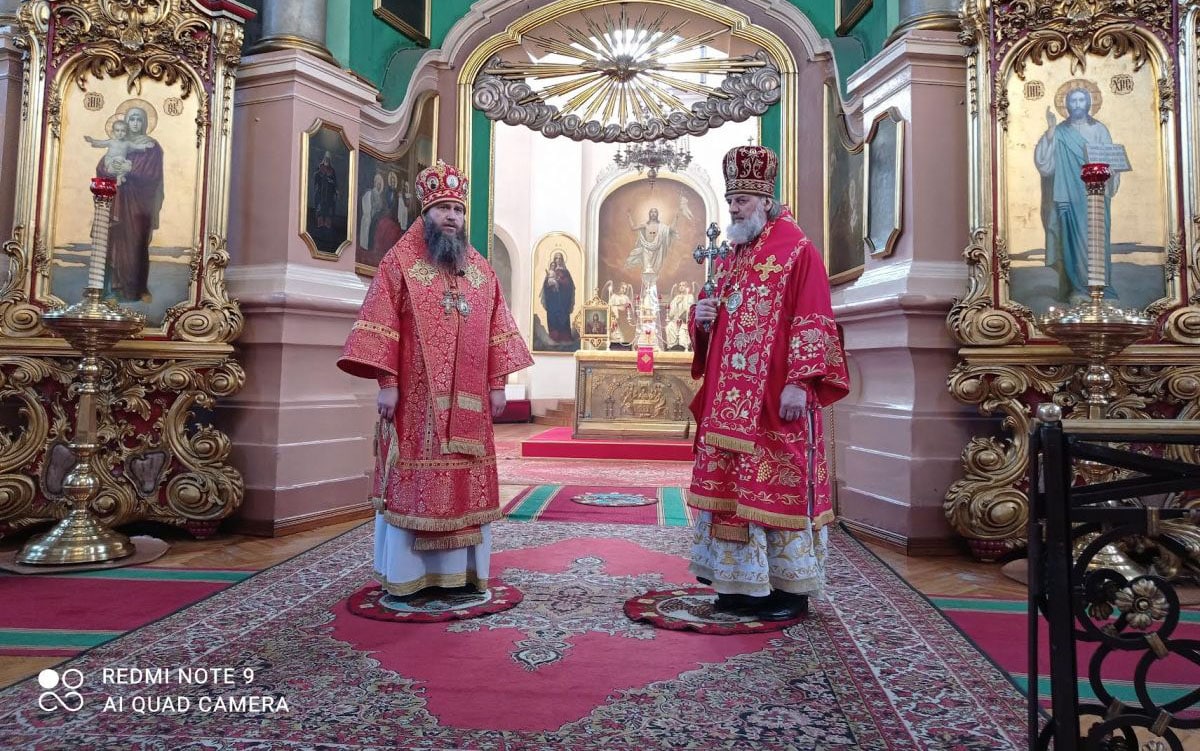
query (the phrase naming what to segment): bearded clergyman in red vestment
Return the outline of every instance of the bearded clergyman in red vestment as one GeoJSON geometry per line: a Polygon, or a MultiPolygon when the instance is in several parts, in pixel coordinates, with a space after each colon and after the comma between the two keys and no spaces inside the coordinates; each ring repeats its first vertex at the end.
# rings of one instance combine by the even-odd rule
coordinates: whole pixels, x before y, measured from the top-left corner
{"type": "Polygon", "coordinates": [[[501,518],[492,422],[505,408],[504,381],[508,374],[532,365],[532,358],[501,295],[497,277],[485,259],[468,244],[465,231],[466,176],[440,160],[419,174],[415,185],[423,214],[383,257],[337,365],[349,374],[378,380],[379,427],[372,499],[376,507],[375,570],[382,585],[393,596],[409,596],[429,587],[484,592],[488,585],[491,543],[490,522],[501,518]]]}
{"type": "Polygon", "coordinates": [[[693,308],[690,328],[694,341],[693,377],[705,379],[690,408],[697,419],[696,456],[688,503],[700,511],[691,558],[690,572],[718,593],[715,609],[765,620],[789,620],[807,612],[809,595],[819,595],[824,588],[828,525],[833,516],[820,410],[849,393],[846,362],[832,313],[828,279],[820,253],[795,222],[789,210],[773,198],[779,159],[772,151],[759,145],[733,148],[723,160],[727,199],[732,221],[726,232],[735,252],[715,264],[716,295],[702,296],[693,308]]]}

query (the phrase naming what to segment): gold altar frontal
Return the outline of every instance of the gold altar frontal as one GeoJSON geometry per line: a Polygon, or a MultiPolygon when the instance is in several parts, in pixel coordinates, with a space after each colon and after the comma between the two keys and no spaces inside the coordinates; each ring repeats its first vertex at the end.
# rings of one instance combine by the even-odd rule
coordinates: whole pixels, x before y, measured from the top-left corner
{"type": "Polygon", "coordinates": [[[636,351],[606,351],[582,350],[576,352],[576,409],[573,437],[588,438],[624,436],[642,438],[686,439],[693,435],[694,423],[688,407],[701,382],[691,378],[692,352],[655,351],[653,373],[638,373],[636,351]]]}

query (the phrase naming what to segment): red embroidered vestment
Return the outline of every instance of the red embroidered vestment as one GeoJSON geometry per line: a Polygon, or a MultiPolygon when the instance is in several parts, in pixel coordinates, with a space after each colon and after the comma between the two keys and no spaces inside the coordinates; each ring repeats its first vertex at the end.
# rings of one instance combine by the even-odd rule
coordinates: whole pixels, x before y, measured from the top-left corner
{"type": "Polygon", "coordinates": [[[434,265],[428,258],[423,236],[423,219],[418,219],[382,260],[337,365],[352,375],[378,379],[381,387],[396,386],[400,395],[392,424],[381,424],[377,444],[378,459],[373,482],[373,501],[391,524],[418,532],[416,549],[448,549],[480,543],[479,525],[501,518],[490,408],[489,390],[503,388],[505,375],[532,365],[532,358],[501,295],[496,276],[482,256],[470,248],[463,275],[454,275],[434,265]]]}
{"type": "Polygon", "coordinates": [[[769,222],[754,243],[736,247],[733,256],[717,260],[718,294],[723,303],[709,333],[692,324],[695,345],[693,376],[705,379],[690,407],[697,420],[696,457],[688,504],[714,513],[714,537],[735,540],[748,540],[748,522],[779,529],[818,528],[833,518],[820,409],[849,393],[845,359],[832,314],[827,275],[820,254],[785,209],[779,218],[769,222]],[[810,436],[807,418],[784,423],[779,416],[782,387],[789,384],[804,387],[814,416],[815,436],[810,436]],[[815,439],[812,517],[808,512],[808,444],[815,439]]]}

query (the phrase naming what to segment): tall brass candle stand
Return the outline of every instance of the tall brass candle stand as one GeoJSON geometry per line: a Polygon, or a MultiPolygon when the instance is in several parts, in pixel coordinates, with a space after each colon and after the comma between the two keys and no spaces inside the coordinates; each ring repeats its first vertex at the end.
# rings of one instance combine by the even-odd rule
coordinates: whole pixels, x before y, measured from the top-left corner
{"type": "MultiPolygon", "coordinates": [[[[1083,166],[1081,177],[1087,187],[1088,215],[1088,284],[1091,298],[1062,313],[1052,309],[1038,322],[1041,329],[1068,347],[1077,355],[1087,360],[1088,366],[1083,378],[1084,394],[1089,419],[1105,419],[1114,380],[1106,362],[1133,343],[1150,336],[1156,322],[1135,312],[1117,308],[1103,299],[1107,282],[1105,255],[1105,190],[1111,173],[1106,163],[1088,163],[1083,166]]],[[[1093,560],[1092,567],[1115,569],[1129,578],[1146,572],[1115,545],[1107,545],[1093,560]]],[[[1108,471],[1102,466],[1084,462],[1080,470],[1086,475],[1102,475],[1108,471]]],[[[1081,536],[1075,546],[1077,555],[1096,535],[1081,536]]],[[[1099,481],[1102,477],[1096,476],[1091,480],[1099,481]]]]}
{"type": "Polygon", "coordinates": [[[80,301],[65,309],[46,312],[41,316],[44,325],[63,336],[82,355],[77,367],[79,396],[73,440],[69,445],[77,461],[64,479],[63,492],[73,506],[67,516],[48,532],[26,544],[17,557],[19,564],[54,565],[92,563],[119,559],[133,554],[135,549],[129,538],[108,528],[91,512],[90,503],[100,489],[100,480],[90,464],[97,451],[97,399],[101,371],[99,356],[119,341],[135,334],[144,326],[144,317],[102,299],[111,207],[117,188],[115,181],[107,178],[93,178],[91,188],[94,198],[93,247],[87,286],[80,301]]]}

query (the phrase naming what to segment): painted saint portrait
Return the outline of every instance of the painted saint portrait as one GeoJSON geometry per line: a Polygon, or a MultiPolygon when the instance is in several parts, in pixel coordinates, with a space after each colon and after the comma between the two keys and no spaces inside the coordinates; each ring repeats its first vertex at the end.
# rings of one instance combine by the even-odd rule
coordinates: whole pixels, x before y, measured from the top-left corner
{"type": "Polygon", "coordinates": [[[343,130],[339,125],[317,121],[304,135],[302,142],[302,168],[305,176],[302,185],[302,237],[309,246],[314,257],[335,261],[349,244],[352,234],[351,217],[354,180],[352,150],[343,130]]]}
{"type": "Polygon", "coordinates": [[[181,98],[172,86],[147,80],[139,97],[128,97],[122,80],[104,79],[88,81],[86,93],[66,98],[63,107],[62,157],[59,161],[57,187],[54,198],[50,291],[54,296],[70,303],[79,298],[85,285],[94,237],[106,241],[103,296],[146,316],[148,329],[162,324],[167,309],[189,298],[193,249],[203,245],[197,237],[202,205],[200,158],[196,145],[196,97],[181,98]],[[94,226],[93,198],[88,188],[92,177],[110,177],[118,186],[106,231],[100,234],[94,226]]]}
{"type": "Polygon", "coordinates": [[[369,276],[375,273],[383,257],[420,214],[420,205],[415,193],[413,183],[415,176],[432,163],[436,149],[437,95],[424,98],[417,106],[404,149],[393,155],[385,155],[366,146],[360,148],[358,158],[356,199],[355,266],[357,272],[369,276]]]}
{"type": "Polygon", "coordinates": [[[551,233],[540,240],[534,248],[534,279],[532,325],[532,350],[542,352],[574,352],[580,348],[580,332],[577,317],[583,306],[583,270],[582,251],[577,240],[564,233],[551,233]]]}
{"type": "Polygon", "coordinates": [[[1005,146],[1003,204],[1010,261],[1008,297],[1039,315],[1052,306],[1062,308],[1089,297],[1087,194],[1080,173],[1085,162],[1113,161],[1104,195],[1103,277],[1105,297],[1122,307],[1141,309],[1166,296],[1165,262],[1170,222],[1156,81],[1150,65],[1136,69],[1125,57],[1089,57],[1085,71],[1072,71],[1067,57],[1045,63],[1025,81],[1013,76],[1008,83],[1009,123],[1005,146]]]}
{"type": "Polygon", "coordinates": [[[825,187],[824,246],[826,265],[831,284],[837,284],[852,280],[861,274],[864,264],[864,162],[861,142],[852,148],[841,117],[837,91],[827,84],[825,95],[825,187]]]}

